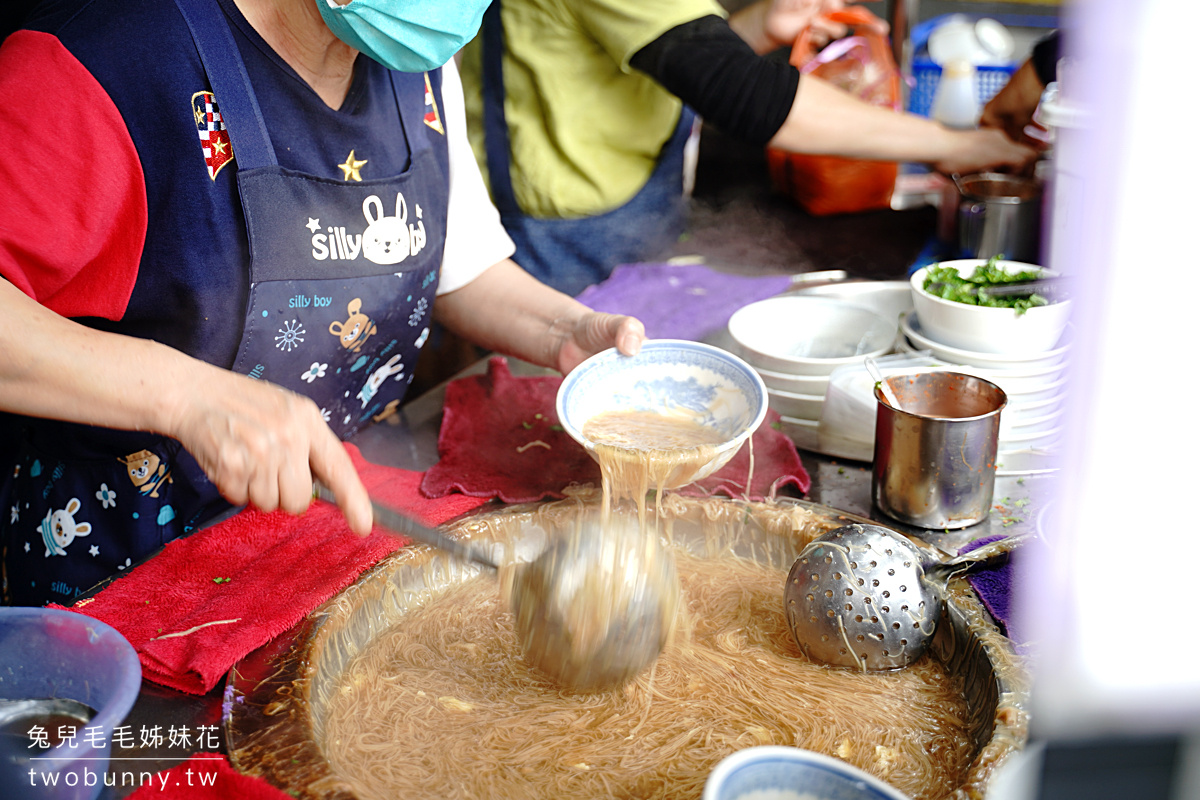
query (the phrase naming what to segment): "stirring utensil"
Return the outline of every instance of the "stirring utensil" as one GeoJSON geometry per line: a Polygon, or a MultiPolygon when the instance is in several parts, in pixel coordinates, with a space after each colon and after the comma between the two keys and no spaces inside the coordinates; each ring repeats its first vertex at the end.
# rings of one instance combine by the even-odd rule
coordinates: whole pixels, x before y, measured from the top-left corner
{"type": "MultiPolygon", "coordinates": [[[[418,522],[372,500],[371,503],[374,520],[388,530],[449,553],[458,559],[476,563],[488,568],[495,572],[499,571],[499,565],[487,555],[478,550],[418,522]]],[[[337,502],[331,491],[321,483],[316,485],[315,496],[324,501],[336,506],[337,502]]]]}
{"type": "Polygon", "coordinates": [[[874,359],[868,356],[864,359],[864,363],[869,374],[879,387],[889,405],[898,410],[903,410],[896,395],[891,388],[889,383],[883,377],[874,359]]]}
{"type": "MultiPolygon", "coordinates": [[[[583,692],[605,690],[625,683],[655,661],[673,632],[681,591],[673,560],[655,536],[643,536],[635,521],[616,514],[602,526],[598,518],[586,520],[573,530],[556,537],[549,547],[532,561],[502,567],[484,553],[372,500],[374,519],[385,528],[497,572],[505,588],[514,617],[517,636],[527,661],[569,689],[583,692]]],[[[318,483],[316,497],[337,504],[330,490],[318,483]]]]}
{"type": "Polygon", "coordinates": [[[616,514],[602,522],[598,513],[556,540],[546,551],[514,573],[514,589],[511,594],[516,629],[527,662],[576,691],[595,691],[622,685],[655,660],[672,636],[681,599],[681,589],[674,561],[656,535],[645,535],[634,516],[616,514]]]}
{"type": "Polygon", "coordinates": [[[914,544],[897,532],[881,526],[853,523],[820,535],[802,550],[790,571],[784,591],[785,615],[796,642],[809,658],[820,663],[869,671],[892,670],[912,664],[925,652],[941,617],[947,583],[952,575],[1010,552],[1024,537],[1011,537],[994,542],[970,552],[941,561],[926,558],[914,544]]]}

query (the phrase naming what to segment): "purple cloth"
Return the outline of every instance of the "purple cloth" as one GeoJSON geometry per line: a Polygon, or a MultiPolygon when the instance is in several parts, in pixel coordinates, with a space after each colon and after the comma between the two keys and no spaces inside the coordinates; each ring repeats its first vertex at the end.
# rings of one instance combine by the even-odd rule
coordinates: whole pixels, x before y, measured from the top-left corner
{"type": "Polygon", "coordinates": [[[675,265],[663,263],[641,263],[618,266],[606,280],[585,289],[576,299],[594,310],[635,316],[644,323],[648,338],[658,339],[669,338],[699,341],[712,333],[725,327],[733,313],[743,306],[781,293],[791,286],[791,278],[785,275],[749,276],[721,273],[699,264],[675,265]]]}
{"type": "MultiPolygon", "coordinates": [[[[1027,539],[1009,555],[999,558],[986,566],[976,566],[967,576],[969,583],[979,596],[982,603],[996,621],[1002,631],[1018,645],[1018,650],[1028,640],[1015,623],[1012,613],[1012,597],[1020,588],[1025,571],[1021,567],[1027,559],[1036,557],[1034,551],[1045,547],[1032,537],[1027,539]]],[[[974,540],[961,549],[960,553],[966,553],[1005,537],[1001,534],[974,540]]]]}
{"type": "MultiPolygon", "coordinates": [[[[968,576],[968,581],[979,596],[981,601],[1005,633],[1014,639],[1010,627],[1012,585],[1013,581],[1012,556],[1010,554],[985,567],[976,567],[968,576]]],[[[1005,537],[998,535],[978,539],[963,547],[959,554],[964,554],[1005,537]]]]}

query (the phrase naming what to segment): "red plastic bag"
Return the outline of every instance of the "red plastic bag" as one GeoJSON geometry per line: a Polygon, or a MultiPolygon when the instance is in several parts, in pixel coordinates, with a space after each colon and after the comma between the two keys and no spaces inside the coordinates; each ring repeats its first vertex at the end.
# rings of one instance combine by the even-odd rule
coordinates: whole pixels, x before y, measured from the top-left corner
{"type": "MultiPolygon", "coordinates": [[[[810,214],[821,216],[889,208],[899,166],[894,162],[852,159],[835,156],[800,154],[768,147],[767,158],[772,183],[778,190],[787,194],[810,214]]],[[[801,34],[793,47],[790,62],[804,73],[819,77],[872,104],[900,110],[900,75],[886,37],[867,26],[877,18],[866,9],[855,6],[829,14],[830,19],[850,25],[854,34],[832,43],[819,53],[814,50],[808,30],[801,34]]]]}

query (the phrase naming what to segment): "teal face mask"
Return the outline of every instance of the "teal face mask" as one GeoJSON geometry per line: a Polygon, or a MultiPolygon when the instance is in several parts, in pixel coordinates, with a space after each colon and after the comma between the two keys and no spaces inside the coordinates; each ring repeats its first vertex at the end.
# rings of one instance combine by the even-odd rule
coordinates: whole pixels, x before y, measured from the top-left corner
{"type": "Polygon", "coordinates": [[[488,0],[355,0],[341,7],[330,0],[315,0],[323,18],[334,35],[347,44],[391,69],[404,72],[420,73],[441,67],[478,32],[488,0]]]}

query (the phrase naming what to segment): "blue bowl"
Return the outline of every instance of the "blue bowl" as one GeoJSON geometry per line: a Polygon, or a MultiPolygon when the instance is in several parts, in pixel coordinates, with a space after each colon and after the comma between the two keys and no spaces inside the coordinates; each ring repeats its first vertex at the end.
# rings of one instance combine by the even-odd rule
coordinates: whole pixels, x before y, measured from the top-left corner
{"type": "Polygon", "coordinates": [[[638,355],[629,358],[613,348],[592,356],[569,373],[560,385],[556,405],[557,416],[565,431],[595,456],[595,445],[581,433],[588,420],[601,413],[615,411],[688,411],[700,424],[718,431],[724,440],[713,459],[693,480],[705,478],[729,461],[763,421],[767,408],[766,386],[755,370],[737,356],[717,347],[691,341],[663,339],[646,341],[638,355]]]}
{"type": "Polygon", "coordinates": [[[758,746],[738,751],[719,762],[706,782],[702,800],[737,800],[754,797],[769,797],[773,800],[800,800],[804,798],[819,798],[823,800],[912,800],[908,796],[871,775],[841,760],[799,748],[780,746],[758,746]]]}
{"type": "Polygon", "coordinates": [[[117,630],[91,617],[65,610],[25,607],[0,607],[0,715],[7,719],[0,741],[0,787],[6,800],[29,797],[44,800],[90,800],[100,793],[109,764],[113,731],[132,709],[141,687],[141,668],[136,651],[117,630]],[[76,738],[47,749],[29,746],[28,730],[38,725],[56,740],[58,719],[52,729],[38,723],[44,718],[32,715],[26,704],[16,705],[12,701],[41,701],[49,698],[80,703],[96,713],[76,727],[76,738]]]}

